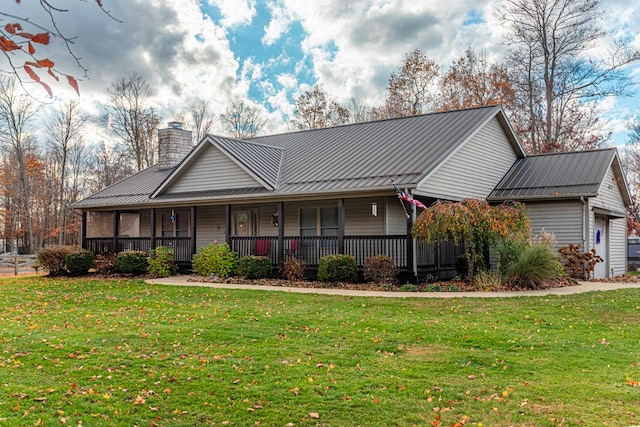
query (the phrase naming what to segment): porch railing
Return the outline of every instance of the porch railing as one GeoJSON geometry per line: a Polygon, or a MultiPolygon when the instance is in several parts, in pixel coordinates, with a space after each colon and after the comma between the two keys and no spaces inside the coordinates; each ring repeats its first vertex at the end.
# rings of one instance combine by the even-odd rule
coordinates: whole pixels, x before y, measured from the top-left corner
{"type": "MultiPolygon", "coordinates": [[[[386,255],[393,259],[399,268],[407,268],[407,235],[393,235],[379,236],[369,235],[367,236],[344,236],[342,240],[335,236],[287,236],[280,238],[276,236],[260,237],[245,237],[233,236],[228,239],[231,249],[241,257],[249,255],[260,255],[269,257],[274,265],[279,265],[282,260],[288,257],[295,257],[305,261],[309,267],[318,266],[320,258],[326,255],[340,253],[342,244],[342,253],[355,256],[358,265],[363,266],[367,258],[377,255],[386,255]]],[[[86,238],[86,248],[96,253],[114,253],[130,250],[137,250],[147,252],[153,247],[165,246],[174,248],[174,260],[183,263],[190,263],[192,258],[190,237],[119,237],[115,238],[86,238]]],[[[418,244],[416,254],[417,265],[419,269],[430,269],[455,268],[456,258],[465,251],[463,247],[450,240],[437,245],[429,244],[418,244]]]]}
{"type": "Polygon", "coordinates": [[[147,252],[153,247],[164,246],[174,248],[174,260],[177,262],[191,262],[192,257],[191,250],[191,237],[185,237],[118,237],[116,238],[86,238],[86,244],[87,248],[95,253],[115,253],[132,250],[147,252]]]}

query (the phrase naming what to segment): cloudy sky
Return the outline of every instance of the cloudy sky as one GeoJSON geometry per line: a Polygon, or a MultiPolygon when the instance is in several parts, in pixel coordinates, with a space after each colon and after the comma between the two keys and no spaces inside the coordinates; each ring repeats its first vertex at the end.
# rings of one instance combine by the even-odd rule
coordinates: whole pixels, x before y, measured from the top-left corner
{"type": "MultiPolygon", "coordinates": [[[[88,71],[86,78],[59,41],[54,40],[46,50],[60,73],[72,74],[80,79],[81,102],[92,114],[99,114],[111,82],[136,72],[144,77],[153,90],[153,104],[165,123],[188,111],[189,107],[198,100],[210,101],[214,110],[219,114],[235,99],[251,100],[261,107],[269,119],[266,133],[286,131],[286,118],[292,114],[295,97],[315,83],[321,83],[330,95],[344,103],[353,97],[375,105],[382,103],[389,75],[402,63],[405,54],[417,48],[424,50],[435,61],[446,66],[469,46],[499,57],[504,48],[500,43],[504,29],[496,15],[502,0],[449,0],[445,3],[426,0],[193,0],[103,0],[104,8],[116,19],[111,19],[91,0],[49,0],[53,4],[70,10],[56,15],[59,28],[68,37],[74,37],[72,48],[88,71]]],[[[635,0],[601,0],[606,13],[602,24],[605,29],[630,36],[640,48],[640,3],[635,0]]],[[[640,94],[631,98],[603,100],[601,107],[606,113],[608,130],[614,132],[617,145],[625,141],[624,121],[640,111],[640,94]]],[[[50,27],[37,1],[4,0],[0,14],[1,26],[12,21],[11,14],[50,27]]],[[[51,82],[55,101],[78,97],[65,83],[51,82]]],[[[640,77],[640,64],[629,70],[640,77]]],[[[0,61],[0,69],[6,69],[6,64],[0,61]]],[[[27,86],[42,93],[36,85],[27,86]]],[[[25,31],[38,32],[25,26],[25,31]]]]}

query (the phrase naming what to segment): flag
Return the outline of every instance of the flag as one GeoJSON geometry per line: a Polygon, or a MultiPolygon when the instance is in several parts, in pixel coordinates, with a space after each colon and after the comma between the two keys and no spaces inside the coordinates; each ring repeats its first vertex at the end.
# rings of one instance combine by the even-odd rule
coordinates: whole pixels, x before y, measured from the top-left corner
{"type": "Polygon", "coordinates": [[[423,203],[407,194],[402,190],[394,183],[392,181],[392,184],[397,194],[399,199],[406,201],[419,208],[424,210],[426,207],[423,203]]]}

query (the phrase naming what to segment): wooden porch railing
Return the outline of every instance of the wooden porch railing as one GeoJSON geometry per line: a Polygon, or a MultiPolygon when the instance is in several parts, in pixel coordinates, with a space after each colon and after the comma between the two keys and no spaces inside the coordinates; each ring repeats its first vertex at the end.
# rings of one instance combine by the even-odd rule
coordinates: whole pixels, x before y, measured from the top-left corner
{"type": "MultiPolygon", "coordinates": [[[[342,244],[342,253],[355,256],[358,266],[363,266],[367,258],[377,255],[386,255],[393,259],[399,268],[407,268],[407,235],[395,235],[379,236],[369,235],[367,236],[346,236],[341,240],[336,236],[287,236],[280,238],[276,236],[262,237],[247,237],[231,236],[229,242],[232,250],[238,253],[239,257],[250,255],[260,255],[269,257],[275,267],[288,257],[295,257],[305,261],[310,268],[318,266],[320,258],[327,255],[340,253],[342,244]]],[[[164,237],[119,237],[115,238],[86,238],[87,248],[95,253],[114,253],[130,250],[137,250],[147,252],[153,247],[165,246],[174,248],[174,260],[181,263],[190,263],[192,258],[190,237],[178,237],[174,238],[164,237]]],[[[454,268],[457,256],[465,252],[460,245],[454,244],[453,240],[441,242],[438,246],[417,244],[416,257],[418,269],[431,269],[454,268]]]]}
{"type": "Polygon", "coordinates": [[[118,237],[116,238],[86,238],[86,244],[88,249],[95,253],[115,253],[132,250],[147,252],[153,247],[164,246],[174,248],[174,260],[177,262],[187,263],[191,262],[192,257],[191,250],[191,237],[135,237],[118,237]]]}

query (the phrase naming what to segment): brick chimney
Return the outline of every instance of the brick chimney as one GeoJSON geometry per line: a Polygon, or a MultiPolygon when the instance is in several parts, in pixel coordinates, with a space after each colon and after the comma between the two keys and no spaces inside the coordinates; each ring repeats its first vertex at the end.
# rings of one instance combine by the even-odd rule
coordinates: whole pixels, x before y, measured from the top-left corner
{"type": "Polygon", "coordinates": [[[158,164],[161,169],[170,168],[176,165],[189,154],[192,148],[192,132],[182,129],[183,123],[175,121],[168,123],[168,128],[158,130],[158,164]]]}

